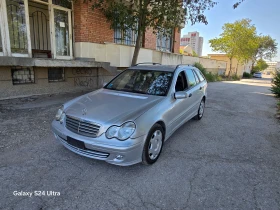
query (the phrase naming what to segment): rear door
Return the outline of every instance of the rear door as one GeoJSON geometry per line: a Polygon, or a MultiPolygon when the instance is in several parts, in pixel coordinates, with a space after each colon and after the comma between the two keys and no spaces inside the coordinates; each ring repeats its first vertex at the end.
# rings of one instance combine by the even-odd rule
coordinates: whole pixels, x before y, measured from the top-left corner
{"type": "Polygon", "coordinates": [[[188,86],[189,97],[192,98],[192,103],[190,109],[190,115],[195,115],[198,110],[199,105],[201,98],[199,83],[197,76],[192,69],[189,69],[185,70],[187,78],[188,86]]]}

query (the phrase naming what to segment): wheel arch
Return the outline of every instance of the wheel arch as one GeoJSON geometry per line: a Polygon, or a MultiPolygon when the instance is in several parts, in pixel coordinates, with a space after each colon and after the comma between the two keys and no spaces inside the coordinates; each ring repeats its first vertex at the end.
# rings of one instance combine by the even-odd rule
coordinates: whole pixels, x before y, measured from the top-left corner
{"type": "Polygon", "coordinates": [[[165,123],[161,120],[158,121],[154,124],[158,124],[163,128],[164,134],[164,139],[165,141],[166,131],[166,127],[165,123]]]}

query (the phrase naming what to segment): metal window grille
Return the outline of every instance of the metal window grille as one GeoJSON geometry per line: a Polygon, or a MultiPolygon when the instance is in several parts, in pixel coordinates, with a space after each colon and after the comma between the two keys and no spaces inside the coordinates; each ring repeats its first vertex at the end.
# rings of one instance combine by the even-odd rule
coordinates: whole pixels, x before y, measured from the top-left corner
{"type": "Polygon", "coordinates": [[[135,31],[131,29],[122,30],[118,27],[115,27],[114,32],[114,43],[127,45],[131,45],[135,46],[136,44],[137,35],[136,31],[135,31]]]}
{"type": "Polygon", "coordinates": [[[31,67],[12,67],[11,71],[12,75],[12,81],[14,85],[19,84],[26,84],[35,83],[34,72],[33,68],[31,67]]]}
{"type": "Polygon", "coordinates": [[[163,33],[159,32],[158,34],[157,32],[157,44],[156,49],[160,51],[167,52],[172,52],[173,38],[173,31],[170,35],[166,35],[162,32],[163,33]]]}
{"type": "Polygon", "coordinates": [[[26,30],[25,13],[24,4],[23,0],[11,0],[7,1],[7,7],[8,23],[9,27],[10,39],[11,49],[13,53],[27,53],[27,35],[26,30]]]}
{"type": "Polygon", "coordinates": [[[48,81],[51,82],[58,82],[65,81],[65,75],[64,68],[62,67],[56,67],[52,68],[49,68],[48,71],[48,81]]]}

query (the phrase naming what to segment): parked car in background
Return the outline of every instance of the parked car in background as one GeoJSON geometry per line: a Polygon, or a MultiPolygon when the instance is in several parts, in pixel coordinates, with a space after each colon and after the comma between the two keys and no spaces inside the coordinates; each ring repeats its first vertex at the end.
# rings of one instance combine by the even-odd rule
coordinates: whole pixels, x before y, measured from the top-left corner
{"type": "Polygon", "coordinates": [[[207,93],[207,82],[204,76],[197,68],[187,65],[170,66],[154,64],[150,65],[146,64],[140,64],[131,67],[121,73],[101,89],[76,98],[64,104],[57,112],[55,119],[52,123],[52,130],[57,140],[70,150],[78,154],[88,157],[105,161],[112,164],[126,166],[142,162],[146,164],[152,164],[156,162],[160,155],[164,142],[181,126],[186,122],[194,117],[199,120],[203,117],[207,93]]]}
{"type": "Polygon", "coordinates": [[[261,72],[257,72],[253,74],[253,77],[258,78],[262,78],[262,73],[261,72]]]}

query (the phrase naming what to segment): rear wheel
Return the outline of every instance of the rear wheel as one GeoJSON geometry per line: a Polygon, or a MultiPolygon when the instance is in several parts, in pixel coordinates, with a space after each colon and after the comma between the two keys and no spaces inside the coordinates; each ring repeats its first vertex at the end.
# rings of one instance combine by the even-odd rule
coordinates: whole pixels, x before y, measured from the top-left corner
{"type": "Polygon", "coordinates": [[[164,133],[163,129],[159,124],[155,124],[151,129],[148,135],[143,149],[142,158],[142,163],[147,164],[145,165],[150,165],[156,162],[160,155],[162,149],[164,138],[164,133]]]}
{"type": "Polygon", "coordinates": [[[205,99],[202,99],[202,100],[199,106],[198,111],[196,118],[197,120],[201,120],[203,116],[205,107],[205,99]]]}

